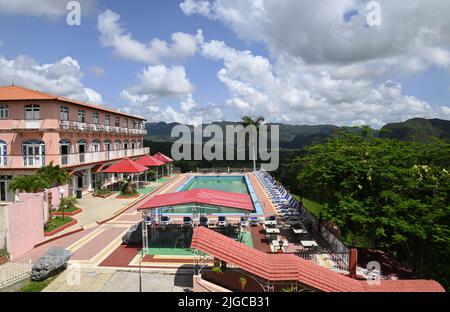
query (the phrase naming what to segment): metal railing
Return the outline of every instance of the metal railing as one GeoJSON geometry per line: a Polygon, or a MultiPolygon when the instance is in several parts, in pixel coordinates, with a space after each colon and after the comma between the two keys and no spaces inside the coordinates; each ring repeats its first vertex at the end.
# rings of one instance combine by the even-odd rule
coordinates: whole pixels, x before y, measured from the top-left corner
{"type": "Polygon", "coordinates": [[[32,265],[32,259],[28,259],[18,262],[9,262],[0,266],[0,289],[5,288],[23,280],[30,277],[31,273],[32,265]]]}
{"type": "Polygon", "coordinates": [[[313,261],[321,266],[331,270],[349,272],[349,252],[334,252],[330,253],[322,252],[306,251],[296,253],[296,255],[306,260],[313,261]]]}
{"type": "Polygon", "coordinates": [[[150,148],[138,148],[134,149],[122,150],[79,153],[65,154],[47,154],[45,156],[34,156],[12,155],[2,156],[0,163],[0,168],[39,168],[53,161],[55,165],[68,166],[73,166],[77,165],[118,159],[126,157],[142,156],[150,153],[150,148]]]}
{"type": "Polygon", "coordinates": [[[115,126],[102,125],[89,123],[84,123],[69,121],[59,121],[59,129],[67,131],[86,131],[97,132],[116,133],[127,134],[146,135],[148,130],[142,129],[134,129],[126,128],[115,126]]]}

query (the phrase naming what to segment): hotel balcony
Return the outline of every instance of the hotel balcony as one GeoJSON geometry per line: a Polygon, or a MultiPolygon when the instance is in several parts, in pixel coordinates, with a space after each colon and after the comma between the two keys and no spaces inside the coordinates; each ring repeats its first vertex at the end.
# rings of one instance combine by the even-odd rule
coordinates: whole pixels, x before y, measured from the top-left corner
{"type": "Polygon", "coordinates": [[[147,135],[147,130],[143,129],[135,129],[127,128],[112,126],[108,126],[95,124],[85,123],[66,121],[59,121],[59,129],[63,131],[88,132],[94,132],[113,133],[128,134],[143,135],[147,135]]]}
{"type": "Polygon", "coordinates": [[[44,155],[30,156],[16,155],[0,156],[0,169],[36,169],[46,165],[53,161],[54,164],[63,167],[69,167],[85,165],[92,163],[112,161],[128,157],[136,157],[150,154],[150,148],[139,148],[137,149],[118,150],[110,151],[79,153],[60,155],[62,154],[54,155],[48,154],[44,155]]]}
{"type": "Polygon", "coordinates": [[[45,131],[49,130],[53,131],[74,132],[86,132],[109,133],[136,135],[146,135],[148,130],[142,129],[135,129],[111,126],[98,125],[94,124],[66,121],[62,121],[50,119],[45,120],[2,120],[0,123],[0,132],[23,131],[45,131]]]}

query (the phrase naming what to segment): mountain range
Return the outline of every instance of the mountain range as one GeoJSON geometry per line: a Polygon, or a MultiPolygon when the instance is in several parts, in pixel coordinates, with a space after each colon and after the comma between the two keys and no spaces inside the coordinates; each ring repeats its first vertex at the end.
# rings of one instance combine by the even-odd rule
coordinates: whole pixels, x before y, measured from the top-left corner
{"type": "MultiPolygon", "coordinates": [[[[422,142],[427,142],[433,137],[448,140],[450,140],[450,120],[414,118],[403,122],[387,124],[379,130],[370,129],[374,135],[384,138],[389,138],[403,140],[416,140],[422,142]]],[[[297,149],[315,142],[321,142],[340,129],[344,129],[350,131],[361,131],[361,128],[353,127],[341,127],[333,125],[298,125],[276,124],[280,126],[280,147],[287,149],[297,149]]],[[[177,138],[171,137],[171,132],[173,127],[180,123],[173,123],[159,122],[157,123],[147,123],[146,128],[148,132],[145,140],[161,144],[175,141],[177,138]]],[[[214,122],[213,124],[218,125],[224,129],[226,125],[236,125],[240,123],[236,122],[228,122],[214,122]]]]}

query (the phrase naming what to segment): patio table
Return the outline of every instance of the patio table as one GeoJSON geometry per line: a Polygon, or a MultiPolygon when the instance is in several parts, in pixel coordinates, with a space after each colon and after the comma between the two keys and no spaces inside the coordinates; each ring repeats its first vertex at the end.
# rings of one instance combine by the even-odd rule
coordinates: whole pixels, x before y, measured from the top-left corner
{"type": "Polygon", "coordinates": [[[302,246],[307,247],[317,247],[318,245],[315,241],[311,240],[305,240],[301,241],[302,246]]]}
{"type": "Polygon", "coordinates": [[[276,228],[266,228],[265,230],[267,234],[280,234],[280,229],[276,228]]]}
{"type": "Polygon", "coordinates": [[[300,229],[292,228],[294,233],[297,234],[305,234],[308,232],[304,229],[300,229]]]}

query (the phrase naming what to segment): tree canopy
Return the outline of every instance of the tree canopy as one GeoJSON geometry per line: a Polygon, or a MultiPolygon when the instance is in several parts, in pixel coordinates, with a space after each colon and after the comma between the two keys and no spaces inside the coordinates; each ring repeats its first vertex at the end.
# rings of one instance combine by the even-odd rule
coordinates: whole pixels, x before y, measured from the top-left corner
{"type": "Polygon", "coordinates": [[[324,204],[323,217],[339,226],[344,240],[349,244],[355,239],[361,247],[373,247],[385,250],[411,266],[419,276],[434,278],[442,282],[449,289],[450,248],[450,144],[436,139],[429,143],[407,142],[373,137],[367,132],[363,131],[359,134],[342,132],[322,144],[317,144],[306,148],[303,156],[296,158],[290,166],[296,170],[298,185],[303,194],[324,204]]]}

